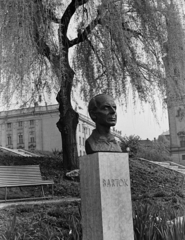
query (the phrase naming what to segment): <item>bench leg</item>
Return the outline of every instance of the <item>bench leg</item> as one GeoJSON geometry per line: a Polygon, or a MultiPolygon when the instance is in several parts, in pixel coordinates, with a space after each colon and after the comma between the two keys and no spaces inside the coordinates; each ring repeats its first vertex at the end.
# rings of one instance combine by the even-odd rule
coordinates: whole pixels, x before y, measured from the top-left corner
{"type": "Polygon", "coordinates": [[[7,187],[5,187],[5,202],[7,199],[7,187]]]}
{"type": "Polygon", "coordinates": [[[52,198],[54,195],[54,185],[52,183],[52,198]]]}
{"type": "Polygon", "coordinates": [[[42,194],[44,198],[45,196],[43,185],[41,186],[42,190],[42,194]]]}

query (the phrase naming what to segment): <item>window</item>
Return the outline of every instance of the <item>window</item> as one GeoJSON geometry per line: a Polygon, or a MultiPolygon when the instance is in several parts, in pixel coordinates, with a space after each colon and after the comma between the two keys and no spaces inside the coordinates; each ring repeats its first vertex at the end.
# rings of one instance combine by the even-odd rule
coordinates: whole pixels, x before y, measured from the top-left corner
{"type": "Polygon", "coordinates": [[[30,131],[30,135],[34,135],[34,131],[30,131]]]}
{"type": "Polygon", "coordinates": [[[11,129],[11,123],[7,123],[7,128],[10,129],[11,129]]]}
{"type": "Polygon", "coordinates": [[[33,126],[34,124],[34,120],[30,120],[30,126],[33,126]]]}
{"type": "Polygon", "coordinates": [[[182,160],[185,160],[185,155],[182,155],[182,160]]]}
{"type": "Polygon", "coordinates": [[[85,144],[85,139],[83,137],[83,147],[85,144]]]}
{"type": "Polygon", "coordinates": [[[35,138],[34,137],[30,137],[30,142],[33,143],[35,142],[35,138]]]}
{"type": "Polygon", "coordinates": [[[7,137],[8,145],[12,145],[12,139],[11,135],[8,135],[7,137]]]}
{"type": "Polygon", "coordinates": [[[81,130],[81,125],[79,123],[79,133],[81,130]]]}
{"type": "Polygon", "coordinates": [[[22,121],[19,121],[18,123],[18,127],[22,127],[22,121]]]}
{"type": "Polygon", "coordinates": [[[20,134],[18,136],[18,142],[19,144],[23,144],[23,136],[24,135],[20,134]]]}
{"type": "Polygon", "coordinates": [[[81,137],[79,137],[79,145],[81,145],[81,137]]]}
{"type": "Polygon", "coordinates": [[[185,147],[185,136],[180,136],[180,145],[181,147],[185,147]]]}
{"type": "Polygon", "coordinates": [[[82,151],[80,149],[80,156],[82,156],[82,151]]]}

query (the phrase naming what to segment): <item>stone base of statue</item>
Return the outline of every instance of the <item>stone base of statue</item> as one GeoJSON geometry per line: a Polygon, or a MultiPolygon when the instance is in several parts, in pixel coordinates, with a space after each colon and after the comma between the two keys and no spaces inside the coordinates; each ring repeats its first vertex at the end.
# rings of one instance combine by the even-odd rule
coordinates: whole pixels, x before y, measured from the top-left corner
{"type": "Polygon", "coordinates": [[[134,240],[133,228],[132,207],[131,201],[130,180],[128,157],[127,153],[100,152],[84,156],[80,158],[80,173],[81,195],[82,222],[83,240],[134,240]]]}

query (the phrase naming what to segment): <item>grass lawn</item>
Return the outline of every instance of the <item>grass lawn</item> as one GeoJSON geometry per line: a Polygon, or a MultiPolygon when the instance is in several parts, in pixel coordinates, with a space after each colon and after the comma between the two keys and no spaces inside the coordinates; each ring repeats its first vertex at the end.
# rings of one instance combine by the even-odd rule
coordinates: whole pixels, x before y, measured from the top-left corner
{"type": "Polygon", "coordinates": [[[6,208],[0,210],[0,239],[15,240],[23,239],[27,240],[36,239],[34,240],[43,239],[78,239],[74,238],[75,234],[80,232],[80,222],[79,203],[68,203],[58,204],[60,203],[52,204],[42,204],[24,205],[14,206],[6,208]]]}
{"type": "MultiPolygon", "coordinates": [[[[58,240],[56,239],[73,240],[81,239],[80,211],[79,202],[74,202],[72,203],[38,204],[9,207],[8,208],[0,209],[0,239],[7,240],[29,240],[33,239],[37,240],[42,239],[58,240]]],[[[185,200],[184,175],[171,170],[136,159],[130,159],[130,169],[131,187],[133,211],[133,217],[135,213],[142,218],[135,218],[134,222],[138,230],[143,220],[142,216],[147,216],[144,221],[147,219],[147,225],[151,220],[151,212],[156,212],[157,208],[158,214],[162,213],[164,209],[170,209],[170,213],[166,215],[166,219],[171,219],[176,216],[180,216],[184,214],[185,204],[185,200]]],[[[63,177],[62,163],[61,159],[51,158],[21,158],[17,157],[11,158],[7,157],[6,160],[0,157],[0,165],[40,164],[42,175],[44,179],[53,179],[55,183],[54,190],[55,199],[66,197],[80,197],[79,182],[66,180],[63,177]]],[[[40,194],[39,192],[39,188],[26,188],[22,190],[18,189],[12,189],[9,191],[10,197],[20,196],[40,194]]],[[[49,197],[51,193],[50,188],[46,188],[45,190],[49,197]]],[[[164,238],[151,238],[151,240],[155,240],[166,239],[164,238]]],[[[2,199],[4,195],[1,189],[0,196],[2,199]]],[[[143,239],[149,240],[146,238],[139,238],[145,240],[143,239]]],[[[152,226],[158,226],[153,224],[152,226]]],[[[179,238],[174,239],[178,240],[179,238]]]]}

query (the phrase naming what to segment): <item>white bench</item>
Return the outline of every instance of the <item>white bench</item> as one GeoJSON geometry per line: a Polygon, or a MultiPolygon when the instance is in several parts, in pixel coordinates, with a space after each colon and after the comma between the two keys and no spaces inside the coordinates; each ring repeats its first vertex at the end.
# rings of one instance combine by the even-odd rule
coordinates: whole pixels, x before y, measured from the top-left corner
{"type": "Polygon", "coordinates": [[[15,187],[34,186],[41,186],[42,192],[43,197],[45,198],[45,195],[43,186],[46,185],[52,185],[52,197],[53,195],[53,189],[54,181],[52,180],[44,180],[42,179],[39,165],[23,165],[19,166],[0,166],[0,188],[5,188],[5,201],[7,201],[7,189],[10,187],[15,187]]]}

